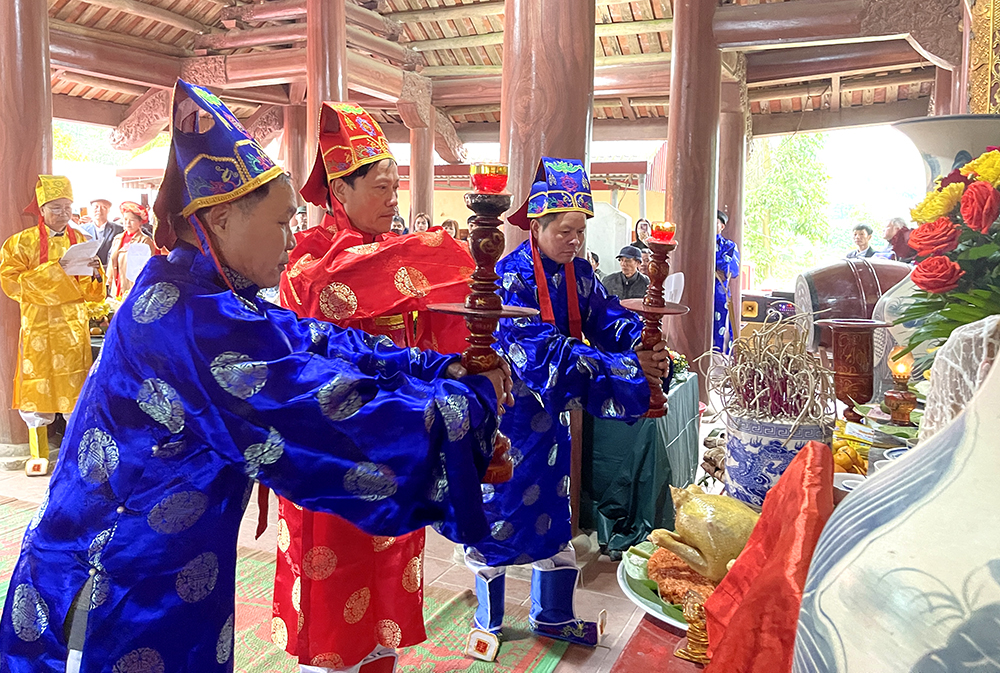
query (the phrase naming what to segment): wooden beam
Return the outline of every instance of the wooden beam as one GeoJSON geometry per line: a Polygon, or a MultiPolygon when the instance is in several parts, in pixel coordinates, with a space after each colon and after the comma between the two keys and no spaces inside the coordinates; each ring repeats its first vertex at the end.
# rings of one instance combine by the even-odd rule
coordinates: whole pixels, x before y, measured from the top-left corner
{"type": "Polygon", "coordinates": [[[841,105],[841,96],[842,92],[841,87],[841,78],[839,74],[836,74],[831,77],[831,95],[830,110],[835,112],[839,110],[841,105]]]}
{"type": "Polygon", "coordinates": [[[747,80],[749,84],[774,83],[785,81],[803,81],[819,78],[828,78],[835,74],[849,75],[858,72],[866,72],[907,67],[917,67],[929,64],[905,39],[875,42],[801,47],[748,54],[747,80]]]}
{"type": "Polygon", "coordinates": [[[598,23],[595,27],[595,37],[599,38],[606,37],[626,36],[666,32],[671,32],[673,28],[673,18],[668,18],[637,21],[628,21],[608,23],[598,23]]]}
{"type": "Polygon", "coordinates": [[[595,66],[599,68],[603,66],[631,66],[639,64],[659,64],[664,65],[669,69],[671,57],[670,52],[654,52],[649,53],[603,56],[597,56],[595,59],[595,66]]]}
{"type": "Polygon", "coordinates": [[[774,3],[747,5],[723,5],[716,10],[713,29],[719,48],[746,51],[798,45],[820,41],[833,41],[860,37],[864,0],[797,0],[793,3],[774,3]]]}
{"type": "Polygon", "coordinates": [[[799,113],[784,113],[753,115],[753,137],[762,137],[795,133],[887,124],[904,119],[927,116],[929,104],[929,97],[901,101],[892,105],[880,104],[842,108],[837,111],[806,111],[799,113]]]}
{"type": "Polygon", "coordinates": [[[467,157],[467,152],[463,142],[455,126],[447,115],[434,108],[435,122],[434,126],[435,136],[434,148],[440,157],[451,164],[464,163],[467,157]]]}
{"type": "Polygon", "coordinates": [[[61,71],[59,75],[59,80],[62,81],[93,88],[102,89],[135,96],[142,96],[147,92],[148,88],[140,85],[126,83],[94,77],[80,73],[65,71],[61,71]]]}
{"type": "Polygon", "coordinates": [[[181,73],[182,59],[137,49],[124,50],[108,39],[99,40],[50,28],[49,37],[51,67],[134,84],[171,89],[181,73]]]}
{"type": "MultiPolygon", "coordinates": [[[[239,22],[243,23],[297,19],[306,17],[306,0],[274,0],[224,9],[221,13],[221,18],[225,24],[239,22]]],[[[348,1],[346,7],[347,19],[349,23],[368,29],[393,41],[397,40],[402,30],[402,26],[399,22],[348,1]]]]}
{"type": "Polygon", "coordinates": [[[198,34],[210,32],[210,28],[193,19],[159,7],[136,0],[86,0],[87,4],[103,7],[153,21],[198,34]]]}
{"type": "MultiPolygon", "coordinates": [[[[667,131],[667,117],[660,118],[644,118],[634,121],[623,119],[598,119],[593,122],[592,140],[599,141],[642,140],[665,140],[667,131]]],[[[499,142],[499,122],[475,122],[455,125],[459,138],[466,144],[474,142],[499,142]]],[[[408,129],[402,124],[383,124],[382,128],[390,142],[407,143],[409,136],[408,129]]]]}
{"type": "Polygon", "coordinates": [[[92,100],[66,95],[52,94],[53,118],[57,119],[114,128],[118,126],[125,118],[128,106],[102,101],[92,100]]]}
{"type": "Polygon", "coordinates": [[[458,66],[426,66],[420,69],[420,74],[430,78],[441,77],[475,77],[499,75],[502,73],[502,66],[486,65],[460,65],[458,66]]]}
{"type": "Polygon", "coordinates": [[[99,40],[112,42],[120,47],[126,47],[130,49],[138,49],[176,57],[187,57],[195,55],[193,51],[173,45],[160,42],[146,38],[141,38],[121,33],[78,25],[56,19],[51,17],[48,22],[50,30],[56,30],[66,33],[99,40]]]}
{"type": "MultiPolygon", "coordinates": [[[[417,10],[386,11],[385,15],[401,23],[413,23],[455,20],[502,15],[504,11],[504,0],[486,0],[478,2],[435,7],[417,10]]],[[[596,4],[600,6],[607,6],[629,4],[630,0],[598,0],[596,4]]]]}

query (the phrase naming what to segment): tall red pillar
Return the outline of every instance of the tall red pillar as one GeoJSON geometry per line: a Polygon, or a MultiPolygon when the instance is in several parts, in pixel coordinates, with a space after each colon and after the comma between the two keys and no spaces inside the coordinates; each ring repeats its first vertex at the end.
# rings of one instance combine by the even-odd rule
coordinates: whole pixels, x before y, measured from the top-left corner
{"type": "Polygon", "coordinates": [[[435,220],[434,209],[434,177],[435,115],[431,113],[426,127],[410,128],[410,152],[409,183],[410,209],[408,221],[408,225],[411,229],[417,213],[425,213],[431,218],[431,226],[441,224],[435,220]]]}
{"type": "MultiPolygon", "coordinates": [[[[50,82],[47,4],[36,0],[7,0],[0,4],[0,25],[4,26],[0,39],[0,70],[3,74],[0,101],[0,164],[6,173],[0,183],[0,236],[3,240],[34,223],[20,213],[32,198],[37,175],[52,172],[52,108],[50,82]]],[[[27,431],[16,411],[10,411],[13,392],[12,384],[18,362],[19,304],[5,296],[0,296],[0,424],[0,456],[26,455],[27,431]]]]}
{"type": "MultiPolygon", "coordinates": [[[[305,105],[294,105],[285,107],[284,116],[282,142],[282,152],[285,159],[285,168],[291,175],[293,185],[297,193],[308,177],[312,168],[315,155],[308,152],[309,145],[315,145],[315,138],[310,138],[308,128],[308,113],[305,105]]],[[[301,197],[297,197],[301,203],[301,197]]]]}
{"type": "MultiPolygon", "coordinates": [[[[739,250],[742,262],[744,256],[743,243],[743,207],[747,135],[747,118],[748,112],[744,107],[740,91],[743,85],[739,83],[724,83],[722,87],[719,132],[718,195],[717,208],[726,214],[729,219],[723,235],[734,242],[739,250]]],[[[738,311],[741,306],[741,294],[740,279],[735,279],[730,284],[730,289],[733,299],[731,303],[738,311]]]]}
{"type": "MultiPolygon", "coordinates": [[[[307,65],[308,157],[315,157],[318,138],[318,128],[320,109],[324,101],[348,101],[346,14],[345,0],[307,0],[307,65]]],[[[318,225],[322,217],[320,209],[310,206],[309,213],[310,226],[318,225]]]]}
{"type": "MultiPolygon", "coordinates": [[[[540,156],[580,159],[586,164],[592,125],[596,0],[505,0],[505,30],[504,34],[500,132],[501,158],[509,164],[508,190],[512,193],[512,208],[517,208],[528,195],[540,156]]],[[[527,233],[505,224],[507,253],[526,239],[527,233]]]]}
{"type": "MultiPolygon", "coordinates": [[[[673,38],[671,57],[671,86],[667,146],[667,184],[665,208],[665,219],[676,224],[678,246],[671,259],[671,273],[684,272],[685,286],[682,301],[692,309],[688,315],[671,318],[668,322],[668,340],[672,347],[693,359],[712,348],[717,160],[717,143],[720,111],[721,55],[715,44],[712,25],[717,0],[675,0],[673,38]]],[[[707,385],[701,376],[700,383],[702,401],[708,401],[707,385]]]]}

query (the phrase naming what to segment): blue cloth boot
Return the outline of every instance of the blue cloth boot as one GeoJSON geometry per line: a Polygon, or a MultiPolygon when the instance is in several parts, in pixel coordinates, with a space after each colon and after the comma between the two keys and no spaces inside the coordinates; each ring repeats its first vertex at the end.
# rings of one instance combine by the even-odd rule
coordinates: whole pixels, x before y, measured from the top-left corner
{"type": "Polygon", "coordinates": [[[476,592],[478,603],[474,618],[474,624],[476,628],[495,634],[500,632],[504,614],[505,592],[505,574],[499,574],[488,580],[476,572],[476,592]]]}
{"type": "Polygon", "coordinates": [[[596,647],[600,636],[598,623],[577,620],[573,606],[573,598],[579,569],[574,567],[562,567],[547,569],[533,567],[531,585],[531,605],[529,619],[530,627],[535,634],[591,647],[596,647]]]}

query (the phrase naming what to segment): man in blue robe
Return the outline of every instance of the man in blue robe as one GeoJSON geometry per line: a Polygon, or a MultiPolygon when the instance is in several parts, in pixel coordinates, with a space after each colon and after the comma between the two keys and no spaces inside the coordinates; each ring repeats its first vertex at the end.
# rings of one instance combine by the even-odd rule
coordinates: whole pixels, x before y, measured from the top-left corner
{"type": "Polygon", "coordinates": [[[542,158],[529,199],[509,221],[531,232],[531,238],[498,263],[504,304],[539,309],[540,317],[500,320],[497,346],[512,362],[516,403],[503,417],[501,429],[511,440],[515,476],[507,483],[483,486],[485,508],[490,524],[490,534],[466,548],[466,563],[476,575],[478,605],[473,628],[498,635],[503,619],[505,566],[532,563],[530,621],[537,634],[592,646],[598,643],[599,625],[577,619],[573,609],[573,594],[579,571],[571,541],[570,504],[571,441],[569,431],[569,411],[579,408],[604,419],[635,420],[648,411],[650,395],[647,377],[658,381],[667,375],[666,352],[662,343],[653,351],[640,350],[641,320],[626,310],[594,278],[593,267],[577,254],[583,245],[587,218],[594,216],[589,181],[580,161],[542,158]]]}
{"type": "Polygon", "coordinates": [[[713,350],[717,352],[728,353],[731,348],[734,337],[733,323],[737,321],[739,317],[735,313],[730,320],[731,300],[730,282],[739,276],[740,268],[740,254],[734,242],[721,235],[728,222],[728,216],[721,211],[717,211],[716,261],[715,266],[716,270],[714,304],[713,339],[713,350]]]}
{"type": "MultiPolygon", "coordinates": [[[[296,316],[257,298],[258,288],[276,285],[294,240],[288,225],[296,206],[289,180],[222,103],[208,90],[179,81],[175,90],[172,153],[157,202],[157,244],[171,253],[151,260],[113,320],[100,357],[84,387],[45,500],[27,528],[0,622],[0,672],[48,671],[94,672],[232,671],[237,533],[255,479],[302,506],[344,516],[372,534],[395,536],[434,523],[456,541],[477,541],[488,529],[481,508],[480,480],[492,452],[497,400],[509,383],[501,372],[449,381],[455,358],[397,348],[385,339],[296,316]],[[212,128],[199,134],[198,115],[211,116],[212,128]],[[442,481],[448,486],[440,503],[432,498],[442,481]]],[[[324,547],[314,555],[313,564],[329,567],[343,551],[324,547]]],[[[271,624],[274,642],[293,636],[279,619],[271,624]]],[[[350,301],[333,287],[327,301],[350,301]]]]}

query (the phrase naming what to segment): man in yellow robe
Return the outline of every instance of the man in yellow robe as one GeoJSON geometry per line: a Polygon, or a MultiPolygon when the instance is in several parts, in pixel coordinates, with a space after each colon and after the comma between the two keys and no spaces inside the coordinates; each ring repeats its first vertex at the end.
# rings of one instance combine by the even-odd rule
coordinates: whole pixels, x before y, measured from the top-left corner
{"type": "Polygon", "coordinates": [[[59,412],[68,418],[73,410],[92,361],[88,319],[85,302],[103,301],[105,294],[104,276],[96,256],[89,263],[94,272],[85,276],[71,276],[66,273],[62,257],[71,245],[86,240],[87,236],[69,226],[72,210],[72,189],[68,179],[61,176],[40,175],[35,190],[35,201],[25,210],[38,215],[38,224],[15,234],[6,240],[0,253],[0,283],[5,294],[20,304],[21,324],[18,353],[19,366],[14,381],[13,405],[28,426],[31,457],[25,469],[28,474],[46,474],[48,469],[48,450],[47,427],[59,412]]]}

